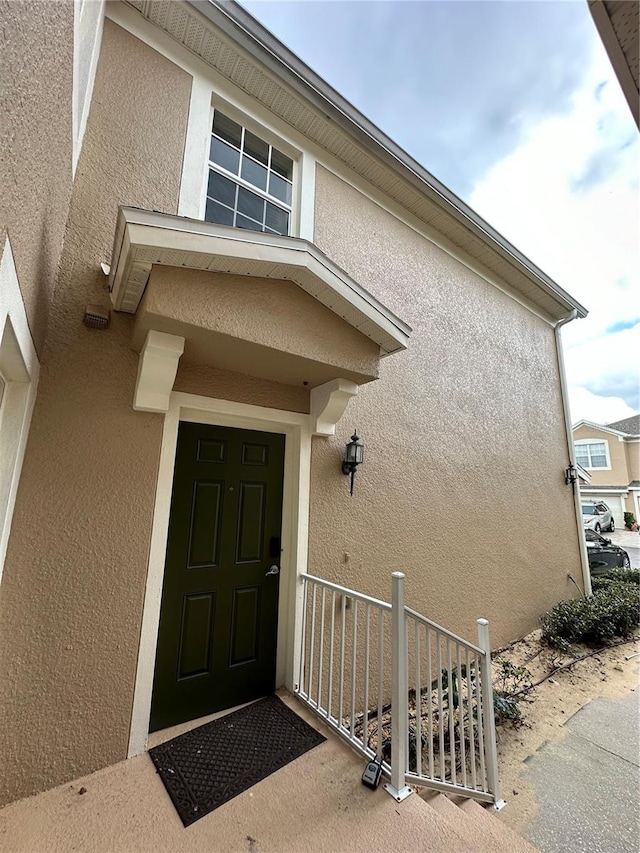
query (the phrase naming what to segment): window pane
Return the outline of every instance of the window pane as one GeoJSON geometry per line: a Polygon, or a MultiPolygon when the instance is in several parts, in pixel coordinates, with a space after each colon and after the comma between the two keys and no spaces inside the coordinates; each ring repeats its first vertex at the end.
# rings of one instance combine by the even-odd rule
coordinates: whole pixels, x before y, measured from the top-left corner
{"type": "Polygon", "coordinates": [[[604,455],[592,454],[591,461],[591,468],[606,468],[606,456],[604,455]]]}
{"type": "Polygon", "coordinates": [[[210,199],[207,199],[205,215],[205,221],[218,224],[227,225],[233,225],[233,218],[234,214],[232,210],[210,199]]]}
{"type": "Polygon", "coordinates": [[[589,462],[589,458],[588,449],[586,445],[576,445],[575,447],[576,461],[580,463],[583,467],[587,467],[589,462]]]}
{"type": "Polygon", "coordinates": [[[291,204],[291,184],[278,175],[272,172],[269,178],[269,192],[270,194],[288,204],[291,204]]]}
{"type": "Polygon", "coordinates": [[[287,179],[291,180],[293,171],[293,163],[291,159],[287,157],[276,149],[272,149],[271,169],[287,179]]]}
{"type": "Polygon", "coordinates": [[[213,132],[239,149],[241,146],[241,141],[242,127],[238,124],[223,114],[216,110],[214,115],[213,132]]]}
{"type": "Polygon", "coordinates": [[[233,173],[238,175],[240,153],[230,146],[214,137],[212,137],[210,156],[211,161],[220,165],[224,168],[233,173]]]}
{"type": "Polygon", "coordinates": [[[266,190],[267,182],[267,169],[249,158],[243,155],[242,162],[242,168],[241,175],[243,179],[262,190],[266,190]]]}
{"type": "Polygon", "coordinates": [[[266,166],[268,165],[269,149],[269,145],[265,142],[250,132],[245,129],[245,136],[244,151],[266,166]]]}
{"type": "Polygon", "coordinates": [[[267,227],[284,235],[288,234],[288,226],[289,214],[277,206],[267,202],[266,217],[266,223],[267,227]]]}
{"type": "Polygon", "coordinates": [[[261,224],[245,217],[240,214],[238,214],[236,218],[236,226],[240,228],[257,231],[262,231],[262,227],[261,224]]]}
{"type": "Polygon", "coordinates": [[[207,195],[228,206],[234,209],[235,205],[236,192],[237,184],[212,170],[210,170],[209,175],[207,195]]]}
{"type": "Polygon", "coordinates": [[[262,225],[264,218],[264,207],[265,201],[257,195],[240,186],[238,194],[238,210],[239,212],[256,220],[262,225]]]}

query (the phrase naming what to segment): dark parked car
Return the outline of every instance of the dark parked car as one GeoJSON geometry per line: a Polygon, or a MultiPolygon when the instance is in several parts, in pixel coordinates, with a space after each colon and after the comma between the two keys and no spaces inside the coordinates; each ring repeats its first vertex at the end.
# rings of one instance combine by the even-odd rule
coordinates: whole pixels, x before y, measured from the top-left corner
{"type": "Polygon", "coordinates": [[[619,567],[630,568],[630,559],[628,553],[622,548],[616,545],[612,544],[610,539],[604,537],[592,530],[586,528],[585,532],[590,571],[592,576],[602,575],[612,568],[619,567]]]}

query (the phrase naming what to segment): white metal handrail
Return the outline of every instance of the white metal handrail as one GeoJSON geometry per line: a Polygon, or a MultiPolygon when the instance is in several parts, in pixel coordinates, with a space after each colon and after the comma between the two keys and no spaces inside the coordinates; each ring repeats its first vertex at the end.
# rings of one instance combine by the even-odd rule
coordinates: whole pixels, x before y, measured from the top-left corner
{"type": "Polygon", "coordinates": [[[392,605],[311,575],[302,575],[304,585],[298,686],[294,692],[332,728],[363,756],[381,761],[386,771],[391,771],[383,756],[383,739],[378,735],[374,750],[369,739],[368,712],[373,701],[377,710],[377,733],[382,731],[385,696],[385,676],[391,664],[390,643],[385,639],[392,605]],[[363,610],[364,630],[359,630],[359,612],[363,610]],[[356,706],[367,710],[356,713],[356,706]],[[377,664],[376,668],[371,667],[374,658],[377,664]],[[372,652],[372,635],[375,648],[372,652]]]}
{"type": "Polygon", "coordinates": [[[301,575],[303,588],[301,616],[297,696],[364,757],[378,760],[389,781],[385,787],[399,802],[412,792],[412,785],[461,794],[500,806],[488,621],[478,619],[478,645],[468,642],[404,605],[404,574],[393,572],[391,604],[311,575],[301,575]]]}

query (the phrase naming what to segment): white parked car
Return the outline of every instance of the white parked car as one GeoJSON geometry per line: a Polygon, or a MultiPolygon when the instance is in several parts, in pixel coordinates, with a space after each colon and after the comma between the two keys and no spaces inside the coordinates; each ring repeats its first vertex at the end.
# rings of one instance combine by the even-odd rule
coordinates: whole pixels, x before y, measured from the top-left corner
{"type": "Polygon", "coordinates": [[[615,523],[613,514],[608,506],[603,502],[590,502],[588,503],[582,503],[582,515],[583,525],[585,529],[593,530],[597,533],[604,531],[615,532],[615,523]]]}

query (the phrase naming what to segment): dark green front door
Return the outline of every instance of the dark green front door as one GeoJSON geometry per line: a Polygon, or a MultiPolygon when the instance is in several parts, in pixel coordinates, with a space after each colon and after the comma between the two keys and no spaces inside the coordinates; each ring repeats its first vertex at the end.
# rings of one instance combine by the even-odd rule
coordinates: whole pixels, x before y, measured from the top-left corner
{"type": "Polygon", "coordinates": [[[275,685],[276,642],[279,580],[280,546],[285,436],[281,435],[181,422],[179,428],[173,486],[150,724],[152,731],[192,719],[272,693],[275,685]]]}

